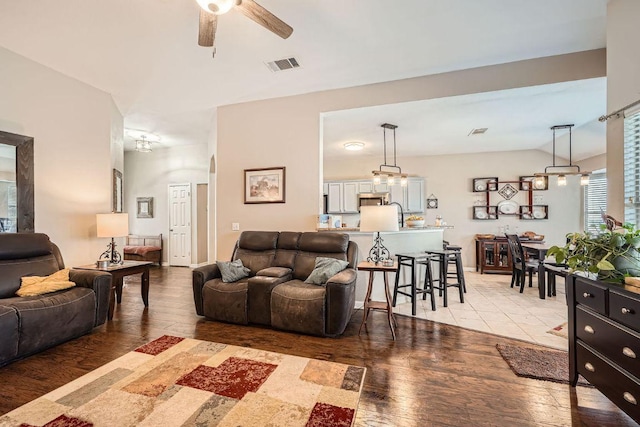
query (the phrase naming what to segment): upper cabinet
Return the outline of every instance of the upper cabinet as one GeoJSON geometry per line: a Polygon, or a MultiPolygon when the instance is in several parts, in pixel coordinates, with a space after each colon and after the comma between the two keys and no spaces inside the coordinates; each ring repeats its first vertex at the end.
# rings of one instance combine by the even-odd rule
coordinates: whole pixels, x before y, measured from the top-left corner
{"type": "Polygon", "coordinates": [[[324,188],[328,195],[327,206],[327,213],[358,213],[358,193],[375,193],[388,192],[390,202],[396,202],[401,205],[405,213],[420,213],[424,212],[425,206],[425,185],[424,178],[408,178],[407,186],[403,187],[399,182],[393,185],[383,184],[374,185],[372,180],[337,181],[324,183],[324,188]]]}
{"type": "Polygon", "coordinates": [[[358,193],[359,191],[358,182],[329,182],[328,186],[327,213],[358,213],[358,193]]]}

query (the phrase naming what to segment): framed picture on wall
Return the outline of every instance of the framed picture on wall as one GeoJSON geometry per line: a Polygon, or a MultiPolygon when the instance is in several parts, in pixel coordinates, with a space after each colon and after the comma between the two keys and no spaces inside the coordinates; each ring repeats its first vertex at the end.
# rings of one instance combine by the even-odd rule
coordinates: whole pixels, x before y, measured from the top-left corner
{"type": "Polygon", "coordinates": [[[153,218],[153,197],[136,197],[137,207],[137,218],[153,218]]]}
{"type": "Polygon", "coordinates": [[[123,177],[122,172],[118,171],[117,169],[113,169],[112,192],[113,190],[113,212],[119,213],[123,213],[123,177]]]}
{"type": "Polygon", "coordinates": [[[274,168],[248,169],[244,169],[244,204],[270,203],[285,203],[285,167],[272,167],[274,168]]]}

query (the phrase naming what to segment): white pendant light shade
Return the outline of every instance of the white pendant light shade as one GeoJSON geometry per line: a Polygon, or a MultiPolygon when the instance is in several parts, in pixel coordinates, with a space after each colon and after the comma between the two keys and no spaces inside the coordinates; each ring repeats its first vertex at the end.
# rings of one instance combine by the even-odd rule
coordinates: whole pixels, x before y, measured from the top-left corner
{"type": "Polygon", "coordinates": [[[557,185],[560,186],[566,186],[567,184],[567,179],[565,175],[558,175],[557,178],[557,185]]]}
{"type": "Polygon", "coordinates": [[[590,179],[588,174],[585,174],[581,176],[580,183],[583,186],[589,185],[590,179]]]}

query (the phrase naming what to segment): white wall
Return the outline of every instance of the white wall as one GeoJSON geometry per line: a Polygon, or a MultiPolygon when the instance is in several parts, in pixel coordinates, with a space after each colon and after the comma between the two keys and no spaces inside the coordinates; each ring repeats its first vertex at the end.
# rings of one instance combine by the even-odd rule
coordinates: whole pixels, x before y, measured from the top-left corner
{"type": "MultiPolygon", "coordinates": [[[[640,57],[637,46],[640,39],[640,27],[637,22],[640,15],[640,0],[610,0],[607,5],[607,114],[615,111],[640,99],[640,57]]],[[[607,165],[608,209],[610,215],[622,220],[624,217],[623,140],[624,136],[623,127],[624,119],[613,117],[607,121],[607,165]]]]}
{"type": "Polygon", "coordinates": [[[320,115],[324,112],[369,106],[428,99],[605,76],[605,50],[597,50],[453,72],[397,81],[226,106],[218,108],[217,133],[217,217],[210,220],[216,222],[218,258],[228,258],[239,233],[231,230],[231,222],[239,222],[241,230],[253,229],[268,230],[314,230],[321,197],[320,193],[322,176],[321,133],[320,115]],[[243,205],[243,169],[286,166],[286,204],[243,205]]]}
{"type": "Polygon", "coordinates": [[[168,184],[191,183],[192,205],[192,263],[196,263],[197,257],[196,220],[196,185],[200,183],[207,183],[209,162],[208,157],[208,149],[206,144],[196,144],[169,148],[155,149],[149,153],[142,153],[134,151],[127,151],[124,155],[124,171],[125,175],[124,184],[125,211],[129,212],[130,228],[130,234],[155,235],[162,233],[163,237],[163,255],[164,261],[168,260],[169,252],[168,239],[169,235],[168,184]],[[154,218],[136,218],[137,209],[136,202],[136,197],[154,197],[154,218]]]}
{"type": "Polygon", "coordinates": [[[110,95],[0,47],[0,130],[34,137],[35,219],[35,231],[48,234],[53,242],[57,243],[68,266],[84,264],[95,261],[105,248],[106,241],[96,238],[95,213],[111,211],[111,154],[112,128],[121,128],[122,118],[119,112],[115,109],[110,95]]]}
{"type": "MultiPolygon", "coordinates": [[[[568,186],[558,188],[553,177],[550,181],[549,190],[533,192],[542,197],[542,204],[549,205],[549,220],[521,220],[514,216],[500,216],[498,220],[472,220],[472,208],[476,198],[484,197],[484,193],[472,192],[472,179],[482,177],[498,177],[500,181],[517,181],[520,176],[529,176],[544,169],[551,162],[551,155],[537,150],[528,150],[495,153],[464,154],[437,156],[399,157],[397,162],[405,173],[425,177],[425,198],[432,193],[438,198],[438,209],[425,209],[425,218],[428,224],[434,224],[436,215],[441,215],[446,223],[455,227],[444,232],[444,239],[463,247],[463,259],[465,266],[475,266],[475,234],[500,234],[500,228],[508,224],[510,232],[532,231],[546,236],[545,241],[550,244],[564,244],[564,237],[568,232],[581,231],[582,193],[578,177],[568,177],[568,186]]],[[[377,169],[381,159],[374,157],[359,158],[357,162],[345,157],[324,159],[324,178],[330,179],[371,178],[371,170],[377,169]]],[[[526,192],[520,192],[511,199],[520,204],[528,204],[526,192]]],[[[496,192],[491,192],[490,203],[494,205],[504,199],[496,192]]]]}

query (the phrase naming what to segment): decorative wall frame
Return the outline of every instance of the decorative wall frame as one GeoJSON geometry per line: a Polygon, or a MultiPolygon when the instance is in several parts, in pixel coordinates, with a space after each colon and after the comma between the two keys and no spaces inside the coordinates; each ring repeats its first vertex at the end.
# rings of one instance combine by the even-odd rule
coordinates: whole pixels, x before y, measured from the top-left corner
{"type": "Polygon", "coordinates": [[[244,204],[273,203],[285,203],[285,189],[286,167],[271,167],[273,168],[244,169],[244,204]]]}
{"type": "Polygon", "coordinates": [[[123,213],[123,177],[122,172],[118,171],[117,169],[113,169],[112,192],[113,190],[113,212],[118,213],[123,213]]]}
{"type": "Polygon", "coordinates": [[[137,207],[137,218],[153,218],[153,197],[136,197],[137,207]]]}
{"type": "Polygon", "coordinates": [[[430,194],[426,200],[426,208],[429,209],[434,209],[438,208],[438,201],[437,197],[433,194],[430,194]]]}

